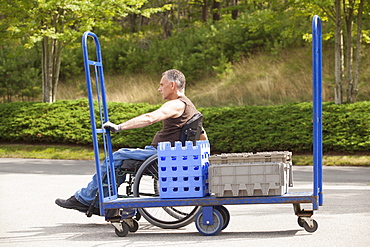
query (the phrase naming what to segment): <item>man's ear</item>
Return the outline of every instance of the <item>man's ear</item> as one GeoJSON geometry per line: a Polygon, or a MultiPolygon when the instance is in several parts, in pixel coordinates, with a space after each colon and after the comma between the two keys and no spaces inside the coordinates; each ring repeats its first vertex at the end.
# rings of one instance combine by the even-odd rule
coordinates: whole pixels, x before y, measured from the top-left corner
{"type": "Polygon", "coordinates": [[[177,86],[175,82],[171,82],[171,88],[172,90],[176,89],[177,86]]]}

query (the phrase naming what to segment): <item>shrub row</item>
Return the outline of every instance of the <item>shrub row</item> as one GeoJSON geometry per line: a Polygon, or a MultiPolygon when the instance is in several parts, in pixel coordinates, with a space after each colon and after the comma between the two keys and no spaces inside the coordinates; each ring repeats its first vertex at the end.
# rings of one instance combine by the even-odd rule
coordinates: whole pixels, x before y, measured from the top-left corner
{"type": "MultiPolygon", "coordinates": [[[[283,150],[287,150],[299,153],[312,152],[312,103],[294,103],[285,105],[271,106],[256,106],[209,108],[200,109],[205,117],[204,125],[211,143],[212,153],[249,152],[283,150]]],[[[0,104],[1,121],[0,119],[1,142],[44,143],[57,143],[91,145],[92,141],[88,105],[87,99],[67,101],[58,101],[52,104],[29,102],[21,102],[0,104]]],[[[364,101],[353,104],[337,105],[329,101],[323,104],[323,144],[324,152],[342,152],[349,153],[370,151],[370,102],[364,101]]],[[[130,130],[112,134],[112,138],[114,147],[143,147],[149,144],[156,131],[160,130],[162,124],[158,123],[145,128],[130,130]]],[[[143,113],[157,109],[158,105],[123,103],[109,102],[110,121],[118,123],[143,113]]]]}

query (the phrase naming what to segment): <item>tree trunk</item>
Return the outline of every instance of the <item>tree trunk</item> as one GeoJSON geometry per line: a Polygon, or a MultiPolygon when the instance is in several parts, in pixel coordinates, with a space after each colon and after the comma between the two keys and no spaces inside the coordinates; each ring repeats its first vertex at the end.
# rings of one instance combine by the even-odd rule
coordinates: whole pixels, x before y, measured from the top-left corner
{"type": "Polygon", "coordinates": [[[202,18],[203,22],[207,22],[208,16],[208,0],[203,0],[202,11],[202,18]]]}
{"type": "Polygon", "coordinates": [[[55,40],[55,46],[56,46],[55,50],[53,66],[53,75],[52,86],[53,84],[52,91],[52,102],[55,102],[56,100],[56,94],[59,80],[60,70],[61,60],[62,46],[62,42],[55,40]]]}
{"type": "Polygon", "coordinates": [[[236,7],[238,4],[238,0],[233,0],[232,2],[234,9],[233,7],[232,14],[232,19],[235,20],[237,19],[238,15],[238,9],[236,7]]]}
{"type": "Polygon", "coordinates": [[[44,103],[51,103],[55,102],[56,98],[56,93],[59,79],[61,56],[62,44],[58,40],[47,37],[44,37],[42,43],[42,95],[43,95],[42,99],[44,103]]]}
{"type": "Polygon", "coordinates": [[[220,0],[214,0],[213,3],[212,7],[213,21],[219,21],[220,19],[220,0]]]}
{"type": "Polygon", "coordinates": [[[52,60],[52,52],[53,54],[52,47],[53,47],[50,43],[48,37],[44,37],[42,43],[42,88],[43,102],[46,103],[52,103],[52,66],[51,68],[52,60]]]}
{"type": "Polygon", "coordinates": [[[359,6],[358,10],[357,23],[357,37],[356,44],[355,63],[354,75],[353,84],[353,93],[352,91],[353,97],[353,102],[357,102],[358,91],[359,71],[361,55],[362,32],[362,18],[363,6],[364,0],[361,0],[359,6]]]}
{"type": "Polygon", "coordinates": [[[130,29],[131,33],[134,33],[136,30],[136,24],[137,14],[133,13],[131,14],[130,15],[130,29]]]}
{"type": "Polygon", "coordinates": [[[181,17],[180,19],[181,13],[181,2],[182,1],[178,0],[177,9],[177,31],[180,32],[180,21],[181,17]]]}
{"type": "Polygon", "coordinates": [[[336,0],[335,5],[335,11],[336,15],[335,20],[335,85],[334,92],[335,100],[335,104],[342,104],[343,98],[343,90],[342,86],[343,72],[342,54],[343,44],[342,26],[341,9],[341,0],[336,0]]]}
{"type": "Polygon", "coordinates": [[[353,55],[352,38],[353,18],[353,0],[352,2],[351,0],[350,5],[347,9],[347,14],[345,19],[346,21],[346,43],[345,62],[346,74],[347,94],[347,102],[348,102],[352,103],[353,101],[352,93],[353,89],[353,78],[352,73],[353,55]]]}
{"type": "Polygon", "coordinates": [[[164,39],[166,39],[171,36],[172,32],[172,24],[169,19],[169,16],[171,12],[170,10],[167,10],[163,12],[163,22],[162,20],[163,35],[164,39]]]}
{"type": "MultiPolygon", "coordinates": [[[[59,79],[61,60],[61,55],[63,44],[60,40],[46,36],[44,36],[42,42],[42,99],[44,103],[52,103],[56,101],[56,95],[59,79]]],[[[65,14],[65,10],[59,8],[57,12],[52,12],[52,16],[50,25],[55,28],[55,33],[64,33],[64,25],[60,22],[59,18],[65,14]]],[[[48,26],[45,22],[44,26],[48,26]]]]}
{"type": "Polygon", "coordinates": [[[137,31],[140,32],[141,30],[141,29],[143,22],[142,24],[143,20],[143,16],[141,15],[139,15],[138,27],[137,31]]]}

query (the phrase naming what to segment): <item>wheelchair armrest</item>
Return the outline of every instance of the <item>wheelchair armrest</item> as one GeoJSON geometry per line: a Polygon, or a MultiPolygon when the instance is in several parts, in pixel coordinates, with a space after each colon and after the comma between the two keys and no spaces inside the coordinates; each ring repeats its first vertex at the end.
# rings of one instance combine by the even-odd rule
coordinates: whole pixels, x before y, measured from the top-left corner
{"type": "Polygon", "coordinates": [[[120,170],[123,171],[129,171],[136,172],[140,167],[143,163],[145,161],[140,160],[128,159],[127,160],[123,160],[122,165],[121,163],[120,170]]]}

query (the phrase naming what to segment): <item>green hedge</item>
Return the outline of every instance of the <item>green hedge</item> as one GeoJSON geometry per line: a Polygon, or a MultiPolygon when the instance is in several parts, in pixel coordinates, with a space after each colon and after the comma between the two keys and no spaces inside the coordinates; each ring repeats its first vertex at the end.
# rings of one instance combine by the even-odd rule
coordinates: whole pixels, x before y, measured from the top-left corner
{"type": "MultiPolygon", "coordinates": [[[[301,153],[312,151],[312,103],[295,103],[291,104],[265,107],[261,106],[230,107],[218,108],[208,108],[200,109],[205,117],[205,127],[211,143],[212,152],[247,152],[285,150],[301,153]]],[[[91,145],[91,136],[88,104],[86,99],[67,101],[58,101],[52,104],[29,102],[21,102],[0,104],[1,121],[0,119],[1,142],[45,143],[57,143],[91,145]]],[[[323,142],[324,152],[342,152],[350,153],[370,151],[370,102],[365,101],[352,104],[336,105],[331,102],[323,103],[323,142]]],[[[157,123],[149,127],[125,131],[112,135],[114,147],[142,147],[149,144],[155,133],[161,128],[161,124],[157,123]]],[[[123,103],[109,102],[110,121],[118,123],[143,113],[157,109],[158,105],[123,103]]]]}

